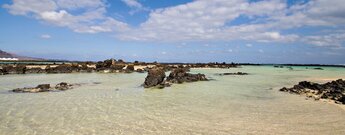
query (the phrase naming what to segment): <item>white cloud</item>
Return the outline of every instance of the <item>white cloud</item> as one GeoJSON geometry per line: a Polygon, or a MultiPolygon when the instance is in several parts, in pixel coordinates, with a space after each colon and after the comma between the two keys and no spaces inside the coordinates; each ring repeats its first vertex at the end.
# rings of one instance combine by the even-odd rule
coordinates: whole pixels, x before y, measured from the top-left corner
{"type": "MultiPolygon", "coordinates": [[[[126,23],[117,20],[106,15],[107,11],[107,5],[106,0],[13,0],[13,4],[6,4],[2,6],[14,15],[22,15],[34,18],[46,23],[62,27],[66,27],[78,33],[91,33],[108,32],[116,35],[117,38],[122,40],[137,41],[183,42],[196,41],[224,41],[241,40],[253,42],[281,42],[286,43],[299,42],[319,46],[334,47],[338,47],[342,45],[344,41],[345,13],[345,5],[343,0],[314,0],[289,6],[285,0],[264,0],[255,2],[246,0],[197,0],[184,4],[150,11],[148,19],[137,27],[131,27],[126,23]],[[299,33],[292,33],[283,32],[286,30],[305,27],[320,27],[318,26],[336,28],[344,31],[342,32],[329,31],[328,33],[315,35],[299,35],[299,33]],[[240,17],[247,17],[250,21],[241,24],[233,25],[229,25],[233,21],[240,17]]],[[[133,13],[144,10],[149,11],[148,9],[136,0],[122,0],[125,4],[131,8],[133,13]]]]}
{"type": "Polygon", "coordinates": [[[252,47],[252,44],[246,44],[247,47],[252,47]]]}
{"type": "Polygon", "coordinates": [[[45,34],[44,34],[40,36],[41,38],[46,39],[50,39],[51,37],[51,35],[45,34]]]}
{"type": "Polygon", "coordinates": [[[258,52],[263,53],[264,53],[264,50],[260,49],[259,48],[258,52]]]}
{"type": "Polygon", "coordinates": [[[317,0],[288,7],[285,1],[277,0],[267,0],[256,2],[249,2],[245,0],[216,0],[212,1],[204,0],[197,0],[186,4],[165,8],[155,10],[150,13],[148,20],[140,25],[140,28],[132,30],[123,34],[118,35],[118,38],[125,40],[160,41],[189,41],[230,40],[242,40],[260,42],[301,42],[321,46],[327,46],[326,43],[322,44],[304,41],[307,36],[295,34],[282,34],[282,31],[293,28],[297,28],[305,26],[310,26],[314,27],[321,26],[337,26],[345,24],[343,21],[345,18],[345,5],[342,0],[336,0],[328,3],[326,0],[317,0]],[[254,21],[239,25],[225,25],[242,15],[254,19],[254,21]],[[327,8],[327,13],[321,12],[327,8]],[[329,20],[326,18],[332,18],[329,20]]]}
{"type": "Polygon", "coordinates": [[[122,0],[124,3],[130,7],[141,8],[143,7],[141,3],[140,3],[136,0],[122,0]]]}
{"type": "Polygon", "coordinates": [[[52,21],[57,21],[61,20],[64,16],[70,15],[64,10],[60,10],[59,12],[49,11],[47,11],[40,13],[40,15],[43,20],[52,21]]]}
{"type": "Polygon", "coordinates": [[[150,10],[146,7],[145,7],[140,3],[136,0],[122,0],[125,4],[133,9],[133,11],[132,9],[129,13],[133,15],[134,14],[141,11],[148,11],[150,10]]]}
{"type": "Polygon", "coordinates": [[[339,48],[345,41],[345,33],[337,33],[335,34],[324,35],[314,36],[307,36],[302,39],[301,40],[306,43],[311,44],[318,46],[335,47],[339,48]]]}
{"type": "Polygon", "coordinates": [[[104,0],[24,0],[13,0],[13,4],[6,4],[2,6],[7,9],[8,9],[11,14],[16,15],[23,15],[35,18],[45,23],[51,24],[62,27],[66,27],[76,32],[83,33],[115,32],[124,31],[128,29],[128,25],[127,24],[105,15],[106,11],[106,5],[104,0]],[[83,12],[73,12],[78,9],[83,12]]]}
{"type": "Polygon", "coordinates": [[[234,20],[241,15],[245,15],[249,17],[272,16],[279,16],[285,12],[286,5],[283,1],[272,0],[256,2],[252,2],[250,3],[244,0],[235,0],[231,1],[219,0],[211,1],[203,0],[199,0],[193,2],[178,6],[160,9],[151,12],[147,21],[140,25],[140,29],[133,29],[125,34],[121,34],[117,37],[124,40],[137,40],[150,41],[154,40],[165,41],[181,41],[220,40],[235,40],[239,39],[244,40],[252,40],[262,42],[289,42],[294,41],[299,37],[294,34],[282,35],[277,31],[271,31],[269,27],[264,24],[248,24],[233,26],[227,26],[226,24],[234,20]]]}

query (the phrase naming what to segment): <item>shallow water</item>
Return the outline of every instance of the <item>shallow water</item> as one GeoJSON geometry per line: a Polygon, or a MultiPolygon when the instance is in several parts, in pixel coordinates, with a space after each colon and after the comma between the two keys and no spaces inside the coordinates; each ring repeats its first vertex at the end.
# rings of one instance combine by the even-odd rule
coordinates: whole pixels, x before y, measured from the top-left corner
{"type": "Polygon", "coordinates": [[[37,134],[41,135],[50,134],[147,134],[314,134],[345,134],[345,111],[338,106],[320,101],[305,100],[303,96],[293,95],[277,91],[284,86],[291,86],[302,80],[308,80],[322,82],[341,78],[345,79],[345,68],[323,68],[326,70],[313,70],[302,67],[296,67],[291,71],[286,68],[274,68],[270,66],[243,66],[242,68],[220,69],[193,69],[192,73],[205,73],[212,81],[181,84],[174,84],[171,88],[159,89],[144,89],[140,86],[143,82],[146,74],[135,73],[129,74],[106,74],[94,73],[72,74],[48,74],[14,75],[0,76],[0,134],[8,135],[13,134],[37,134]],[[83,83],[83,86],[64,92],[54,92],[30,94],[26,93],[11,93],[7,90],[22,87],[29,87],[44,83],[56,84],[63,81],[73,83],[83,83]],[[217,76],[216,73],[235,72],[239,71],[250,73],[246,76],[217,76]],[[101,84],[93,84],[97,81],[101,84]]]}

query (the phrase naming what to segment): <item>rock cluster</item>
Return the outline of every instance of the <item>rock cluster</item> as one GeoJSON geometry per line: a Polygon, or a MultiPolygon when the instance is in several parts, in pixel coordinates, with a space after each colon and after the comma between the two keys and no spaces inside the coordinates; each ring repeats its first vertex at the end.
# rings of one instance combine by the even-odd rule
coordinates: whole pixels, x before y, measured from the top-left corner
{"type": "Polygon", "coordinates": [[[72,89],[74,85],[63,82],[62,82],[58,84],[53,88],[50,84],[41,84],[35,87],[31,87],[19,88],[11,90],[12,92],[21,93],[34,93],[47,92],[51,91],[60,90],[60,91],[65,90],[72,89]]]}
{"type": "Polygon", "coordinates": [[[195,74],[187,73],[188,69],[182,68],[176,68],[178,69],[174,69],[167,78],[167,82],[176,83],[190,82],[201,81],[207,81],[207,79],[205,75],[203,74],[195,74]]]}
{"type": "Polygon", "coordinates": [[[121,59],[117,61],[114,59],[110,59],[108,60],[97,62],[96,67],[96,71],[101,72],[106,72],[113,73],[118,72],[131,73],[135,71],[134,64],[127,64],[122,60],[121,59]]]}
{"type": "Polygon", "coordinates": [[[338,79],[338,80],[330,82],[323,84],[314,83],[306,81],[299,82],[298,84],[293,86],[292,88],[288,88],[284,87],[285,88],[280,89],[280,91],[287,92],[295,94],[305,95],[308,97],[316,99],[314,100],[324,99],[328,99],[333,100],[337,103],[345,104],[345,81],[341,79],[338,79]]]}
{"type": "Polygon", "coordinates": [[[148,71],[148,74],[143,85],[144,85],[145,88],[156,87],[160,88],[169,87],[170,85],[170,83],[178,83],[189,82],[202,81],[206,81],[208,80],[205,76],[204,74],[193,74],[187,73],[188,69],[182,68],[177,68],[172,71],[171,72],[167,78],[166,78],[165,72],[163,68],[153,68],[148,71]]]}
{"type": "Polygon", "coordinates": [[[19,64],[14,66],[12,65],[3,65],[0,71],[0,74],[4,75],[7,74],[21,74],[40,73],[63,73],[82,72],[91,72],[95,69],[92,68],[90,68],[85,64],[63,64],[53,67],[47,64],[45,68],[37,67],[33,68],[29,68],[25,65],[19,64]]]}

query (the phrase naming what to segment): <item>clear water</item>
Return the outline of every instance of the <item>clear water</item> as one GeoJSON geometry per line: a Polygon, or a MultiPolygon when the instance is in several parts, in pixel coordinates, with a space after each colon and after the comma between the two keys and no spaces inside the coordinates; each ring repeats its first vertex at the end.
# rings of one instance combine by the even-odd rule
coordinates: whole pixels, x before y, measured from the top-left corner
{"type": "Polygon", "coordinates": [[[302,80],[308,80],[320,82],[341,78],[345,79],[345,68],[323,68],[326,70],[311,70],[304,67],[294,67],[293,72],[287,69],[274,68],[270,66],[245,66],[241,68],[223,69],[192,69],[193,73],[203,73],[214,80],[206,82],[199,82],[184,84],[176,84],[169,88],[161,89],[144,89],[140,86],[143,82],[146,74],[135,73],[129,74],[106,74],[94,73],[72,74],[50,74],[12,75],[0,76],[0,135],[6,135],[17,134],[21,135],[28,134],[36,134],[40,135],[53,134],[59,135],[64,134],[185,134],[314,134],[345,134],[345,111],[338,106],[324,102],[308,100],[301,96],[279,92],[278,89],[284,86],[290,86],[302,80]],[[31,93],[11,93],[7,91],[14,88],[34,86],[44,83],[56,84],[63,81],[73,83],[83,83],[83,85],[70,91],[29,94],[31,93]],[[215,73],[235,72],[240,71],[252,74],[247,76],[216,76],[215,73]],[[92,84],[98,81],[102,84],[92,84]]]}

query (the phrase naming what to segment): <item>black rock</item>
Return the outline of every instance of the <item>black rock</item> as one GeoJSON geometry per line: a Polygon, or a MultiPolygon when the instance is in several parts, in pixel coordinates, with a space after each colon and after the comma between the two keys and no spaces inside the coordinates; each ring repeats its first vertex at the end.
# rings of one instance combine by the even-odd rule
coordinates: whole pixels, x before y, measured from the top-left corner
{"type": "Polygon", "coordinates": [[[177,68],[172,71],[171,72],[167,78],[167,82],[176,83],[190,82],[201,81],[206,81],[208,80],[204,74],[193,74],[187,73],[188,69],[181,68],[177,68]]]}
{"type": "Polygon", "coordinates": [[[156,86],[163,83],[164,82],[164,78],[166,77],[164,70],[161,68],[153,68],[148,71],[148,74],[143,85],[146,88],[148,88],[156,86]]]}
{"type": "Polygon", "coordinates": [[[341,103],[345,104],[344,99],[345,101],[345,81],[341,79],[338,79],[338,80],[330,82],[323,84],[314,83],[306,81],[299,82],[296,86],[295,84],[292,88],[287,88],[283,87],[280,91],[293,93],[298,94],[315,95],[312,97],[319,97],[322,99],[330,99],[335,101],[341,103]]]}

